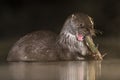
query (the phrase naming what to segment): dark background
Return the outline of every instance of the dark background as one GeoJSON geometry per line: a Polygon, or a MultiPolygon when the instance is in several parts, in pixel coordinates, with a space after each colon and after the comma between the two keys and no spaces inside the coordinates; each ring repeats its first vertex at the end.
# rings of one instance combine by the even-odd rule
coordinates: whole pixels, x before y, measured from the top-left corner
{"type": "MultiPolygon", "coordinates": [[[[87,14],[93,18],[95,23],[95,28],[101,31],[103,34],[97,36],[103,38],[100,40],[108,42],[110,40],[114,40],[109,43],[113,42],[113,44],[112,44],[115,49],[116,50],[114,42],[118,41],[116,42],[119,44],[120,29],[120,1],[118,0],[38,0],[1,0],[0,3],[0,56],[2,56],[0,59],[1,60],[5,59],[8,52],[10,48],[17,39],[25,34],[36,30],[40,30],[45,29],[53,31],[57,33],[59,33],[60,30],[63,25],[66,18],[73,13],[77,12],[81,12],[87,14]],[[107,40],[105,39],[108,38],[107,40]]],[[[117,46],[117,50],[119,50],[119,45],[117,46]]],[[[103,45],[105,44],[101,43],[99,44],[103,45]]],[[[108,48],[108,52],[110,52],[109,50],[108,48]]],[[[114,48],[109,48],[112,49],[114,48]]]]}

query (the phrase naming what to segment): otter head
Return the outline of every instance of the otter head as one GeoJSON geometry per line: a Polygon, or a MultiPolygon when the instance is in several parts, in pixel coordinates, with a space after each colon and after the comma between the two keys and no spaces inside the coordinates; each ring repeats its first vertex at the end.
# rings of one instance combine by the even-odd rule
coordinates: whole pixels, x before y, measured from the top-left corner
{"type": "Polygon", "coordinates": [[[64,24],[59,36],[59,44],[63,47],[68,49],[73,52],[81,52],[79,53],[85,52],[85,46],[83,40],[84,42],[84,37],[87,36],[93,36],[94,34],[94,24],[92,18],[87,15],[79,13],[75,13],[77,14],[71,14],[73,15],[69,16],[65,22],[65,24],[64,24]]]}
{"type": "Polygon", "coordinates": [[[90,35],[91,36],[95,35],[94,31],[95,33],[94,28],[94,24],[92,18],[90,16],[80,13],[75,13],[77,14],[73,14],[69,17],[68,18],[65,23],[61,32],[62,33],[67,33],[73,35],[75,35],[77,40],[79,41],[83,41],[83,40],[86,35],[90,35]]]}

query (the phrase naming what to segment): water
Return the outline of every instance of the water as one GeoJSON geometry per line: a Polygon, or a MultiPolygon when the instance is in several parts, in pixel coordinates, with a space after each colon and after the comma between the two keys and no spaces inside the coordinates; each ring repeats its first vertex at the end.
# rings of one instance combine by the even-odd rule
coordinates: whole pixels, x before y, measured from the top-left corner
{"type": "Polygon", "coordinates": [[[19,62],[1,63],[0,66],[0,80],[120,80],[120,60],[105,60],[101,62],[99,61],[72,61],[54,62],[19,62]]]}

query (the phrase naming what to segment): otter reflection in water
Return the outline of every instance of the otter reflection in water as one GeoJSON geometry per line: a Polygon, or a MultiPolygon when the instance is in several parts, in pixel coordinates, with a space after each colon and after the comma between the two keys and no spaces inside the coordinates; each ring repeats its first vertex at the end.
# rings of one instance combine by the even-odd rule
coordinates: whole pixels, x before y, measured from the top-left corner
{"type": "MultiPolygon", "coordinates": [[[[41,62],[37,63],[28,63],[22,62],[18,63],[14,62],[13,63],[9,63],[9,70],[7,70],[8,74],[12,75],[9,77],[6,77],[6,78],[10,78],[7,80],[10,80],[12,76],[12,80],[101,80],[101,62],[99,61],[64,61],[66,62],[62,61],[64,62],[45,62],[39,63],[41,62]]],[[[7,79],[3,79],[5,80],[7,79]]]]}
{"type": "Polygon", "coordinates": [[[68,17],[64,24],[62,29],[59,35],[56,34],[52,32],[48,31],[38,31],[31,33],[30,33],[26,35],[16,42],[10,51],[7,58],[8,61],[52,61],[69,60],[77,60],[90,59],[88,58],[93,59],[93,56],[89,55],[91,54],[91,52],[88,48],[88,47],[85,42],[84,38],[86,37],[84,36],[88,36],[92,38],[93,35],[95,35],[94,26],[92,19],[88,15],[80,13],[75,13],[68,17]]]}

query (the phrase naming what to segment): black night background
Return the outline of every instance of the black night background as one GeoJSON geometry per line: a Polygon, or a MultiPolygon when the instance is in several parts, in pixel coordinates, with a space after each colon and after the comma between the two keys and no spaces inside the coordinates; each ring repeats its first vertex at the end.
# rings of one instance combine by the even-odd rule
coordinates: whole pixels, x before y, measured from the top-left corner
{"type": "Polygon", "coordinates": [[[13,44],[21,37],[26,34],[37,30],[49,30],[59,33],[59,32],[63,25],[66,18],[73,13],[77,12],[81,12],[87,14],[93,18],[94,19],[95,27],[95,28],[101,32],[103,33],[101,34],[97,34],[97,36],[95,38],[96,44],[97,42],[102,53],[107,53],[106,59],[107,58],[113,58],[115,57],[120,58],[119,56],[120,56],[119,52],[120,52],[119,47],[120,49],[120,41],[119,43],[120,37],[120,1],[116,0],[38,0],[1,0],[0,3],[0,60],[5,60],[8,53],[13,44]]]}

